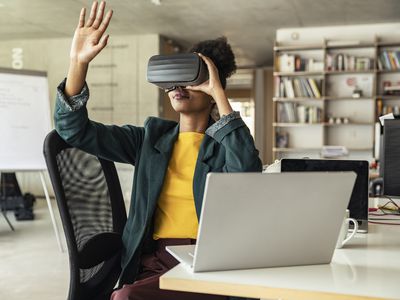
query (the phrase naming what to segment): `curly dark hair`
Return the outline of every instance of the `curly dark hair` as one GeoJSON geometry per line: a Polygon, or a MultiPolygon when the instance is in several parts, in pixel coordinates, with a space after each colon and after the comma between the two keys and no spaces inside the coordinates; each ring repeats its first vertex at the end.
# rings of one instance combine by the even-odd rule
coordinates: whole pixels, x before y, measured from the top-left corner
{"type": "Polygon", "coordinates": [[[230,77],[236,70],[236,66],[235,57],[231,48],[230,44],[228,44],[226,37],[220,37],[216,39],[202,41],[192,46],[189,52],[195,52],[200,53],[208,57],[213,61],[217,68],[219,73],[219,78],[222,86],[225,90],[226,84],[226,79],[230,77]]]}

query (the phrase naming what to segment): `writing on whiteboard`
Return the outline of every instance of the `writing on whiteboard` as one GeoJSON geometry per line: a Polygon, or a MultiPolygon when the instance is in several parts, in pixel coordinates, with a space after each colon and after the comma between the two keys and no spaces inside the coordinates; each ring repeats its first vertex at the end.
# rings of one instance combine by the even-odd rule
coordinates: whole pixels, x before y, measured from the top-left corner
{"type": "Polygon", "coordinates": [[[21,48],[12,48],[12,68],[15,69],[23,69],[23,49],[21,48]]]}
{"type": "Polygon", "coordinates": [[[50,104],[49,97],[48,82],[46,73],[37,71],[5,69],[0,68],[0,170],[45,170],[46,166],[43,157],[43,142],[46,135],[51,129],[50,104]]]}

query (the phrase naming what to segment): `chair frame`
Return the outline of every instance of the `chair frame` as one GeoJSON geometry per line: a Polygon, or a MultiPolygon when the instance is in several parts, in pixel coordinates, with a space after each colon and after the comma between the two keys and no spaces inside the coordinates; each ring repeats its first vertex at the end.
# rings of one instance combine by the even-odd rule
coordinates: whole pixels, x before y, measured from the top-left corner
{"type": "Polygon", "coordinates": [[[118,176],[114,163],[110,161],[97,157],[101,165],[109,192],[113,224],[113,232],[95,235],[93,241],[90,240],[83,246],[90,245],[84,249],[78,250],[73,227],[57,162],[57,155],[62,151],[73,147],[65,142],[58,134],[54,129],[47,136],[44,142],[44,155],[57,202],[60,214],[68,248],[70,267],[70,282],[68,299],[73,300],[88,299],[99,300],[108,299],[119,277],[121,271],[120,260],[121,262],[122,234],[127,218],[125,206],[118,176]],[[99,262],[104,263],[96,274],[86,282],[80,283],[80,269],[84,269],[91,265],[95,266],[99,262]],[[89,259],[88,253],[94,253],[94,261],[84,262],[82,258],[89,259]],[[84,251],[86,255],[82,255],[84,251]],[[109,248],[104,251],[104,248],[109,248]]]}

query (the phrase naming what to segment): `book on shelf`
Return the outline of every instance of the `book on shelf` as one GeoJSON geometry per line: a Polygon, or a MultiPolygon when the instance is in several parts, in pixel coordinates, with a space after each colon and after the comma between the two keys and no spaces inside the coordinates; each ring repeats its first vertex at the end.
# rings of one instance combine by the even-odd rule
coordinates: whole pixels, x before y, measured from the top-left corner
{"type": "Polygon", "coordinates": [[[319,61],[313,58],[303,58],[298,55],[291,55],[284,53],[278,57],[276,65],[276,70],[283,72],[296,72],[301,71],[318,72],[322,72],[324,69],[324,65],[323,61],[319,61]]]}
{"type": "Polygon", "coordinates": [[[295,61],[294,70],[297,71],[303,70],[305,69],[304,64],[304,60],[302,60],[300,56],[296,55],[295,57],[295,61]]]}
{"type": "Polygon", "coordinates": [[[315,79],[313,78],[309,78],[308,81],[310,85],[314,95],[316,98],[320,98],[321,96],[321,94],[319,90],[319,87],[315,79]]]}
{"type": "Polygon", "coordinates": [[[285,95],[290,98],[295,98],[296,96],[294,92],[293,82],[292,80],[288,78],[284,78],[284,85],[285,95]]]}
{"type": "Polygon", "coordinates": [[[297,121],[296,115],[295,112],[295,105],[293,105],[293,103],[284,102],[286,103],[278,103],[277,108],[277,122],[280,123],[296,123],[297,121]]]}
{"type": "Polygon", "coordinates": [[[282,103],[278,103],[277,108],[277,123],[292,123],[309,124],[322,123],[322,112],[321,108],[314,106],[306,106],[295,103],[287,102],[282,103]]]}
{"type": "Polygon", "coordinates": [[[376,104],[376,113],[375,120],[378,120],[379,118],[383,113],[383,100],[381,99],[377,99],[376,104]]]}
{"type": "Polygon", "coordinates": [[[380,53],[378,60],[378,66],[379,70],[400,70],[400,51],[391,51],[385,50],[380,53]]]}
{"type": "Polygon", "coordinates": [[[308,97],[314,97],[313,93],[312,92],[311,86],[309,84],[308,79],[304,79],[301,81],[303,86],[304,86],[305,92],[308,97]]]}
{"type": "Polygon", "coordinates": [[[278,61],[277,70],[281,72],[294,72],[295,68],[295,57],[294,55],[290,55],[286,53],[283,54],[278,57],[278,61]]]}
{"type": "Polygon", "coordinates": [[[304,94],[301,87],[300,82],[298,78],[297,78],[293,79],[293,80],[295,95],[297,97],[304,97],[303,94],[304,94]]]}
{"type": "Polygon", "coordinates": [[[275,77],[274,81],[275,97],[298,98],[298,97],[311,98],[321,98],[321,94],[322,80],[318,80],[313,78],[292,78],[282,77],[284,78],[275,77]]]}
{"type": "Polygon", "coordinates": [[[326,54],[326,70],[331,71],[367,71],[373,69],[373,63],[374,59],[367,57],[357,57],[353,55],[349,55],[341,53],[335,54],[326,54]]]}
{"type": "Polygon", "coordinates": [[[280,80],[279,76],[275,76],[274,79],[274,97],[279,97],[279,95],[283,95],[284,91],[283,90],[283,85],[281,85],[281,78],[280,80]]]}

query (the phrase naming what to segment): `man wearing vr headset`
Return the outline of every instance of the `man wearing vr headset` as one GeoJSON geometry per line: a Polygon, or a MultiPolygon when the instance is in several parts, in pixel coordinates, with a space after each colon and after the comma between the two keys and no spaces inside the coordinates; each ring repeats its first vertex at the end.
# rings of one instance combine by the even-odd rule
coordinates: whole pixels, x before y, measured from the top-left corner
{"type": "Polygon", "coordinates": [[[111,295],[111,300],[134,299],[226,299],[228,297],[163,290],[159,290],[159,277],[178,263],[175,259],[166,252],[165,246],[195,243],[207,172],[261,172],[262,166],[252,136],[238,113],[233,111],[225,94],[226,80],[236,69],[233,53],[225,38],[201,42],[194,46],[191,52],[196,52],[205,63],[209,72],[208,80],[196,86],[177,86],[167,90],[173,109],[180,114],[179,123],[152,117],[147,119],[143,127],[106,125],[89,120],[86,107],[89,96],[88,88],[85,81],[89,63],[106,46],[109,36],[104,33],[112,17],[112,11],[105,12],[105,2],[94,2],[88,19],[85,24],[85,9],[82,9],[71,47],[68,77],[58,86],[55,114],[55,126],[58,133],[71,145],[94,155],[113,161],[132,164],[135,168],[131,205],[123,236],[122,272],[120,279],[120,288],[111,295]],[[217,106],[221,118],[216,123],[210,116],[213,106],[217,106]]]}

